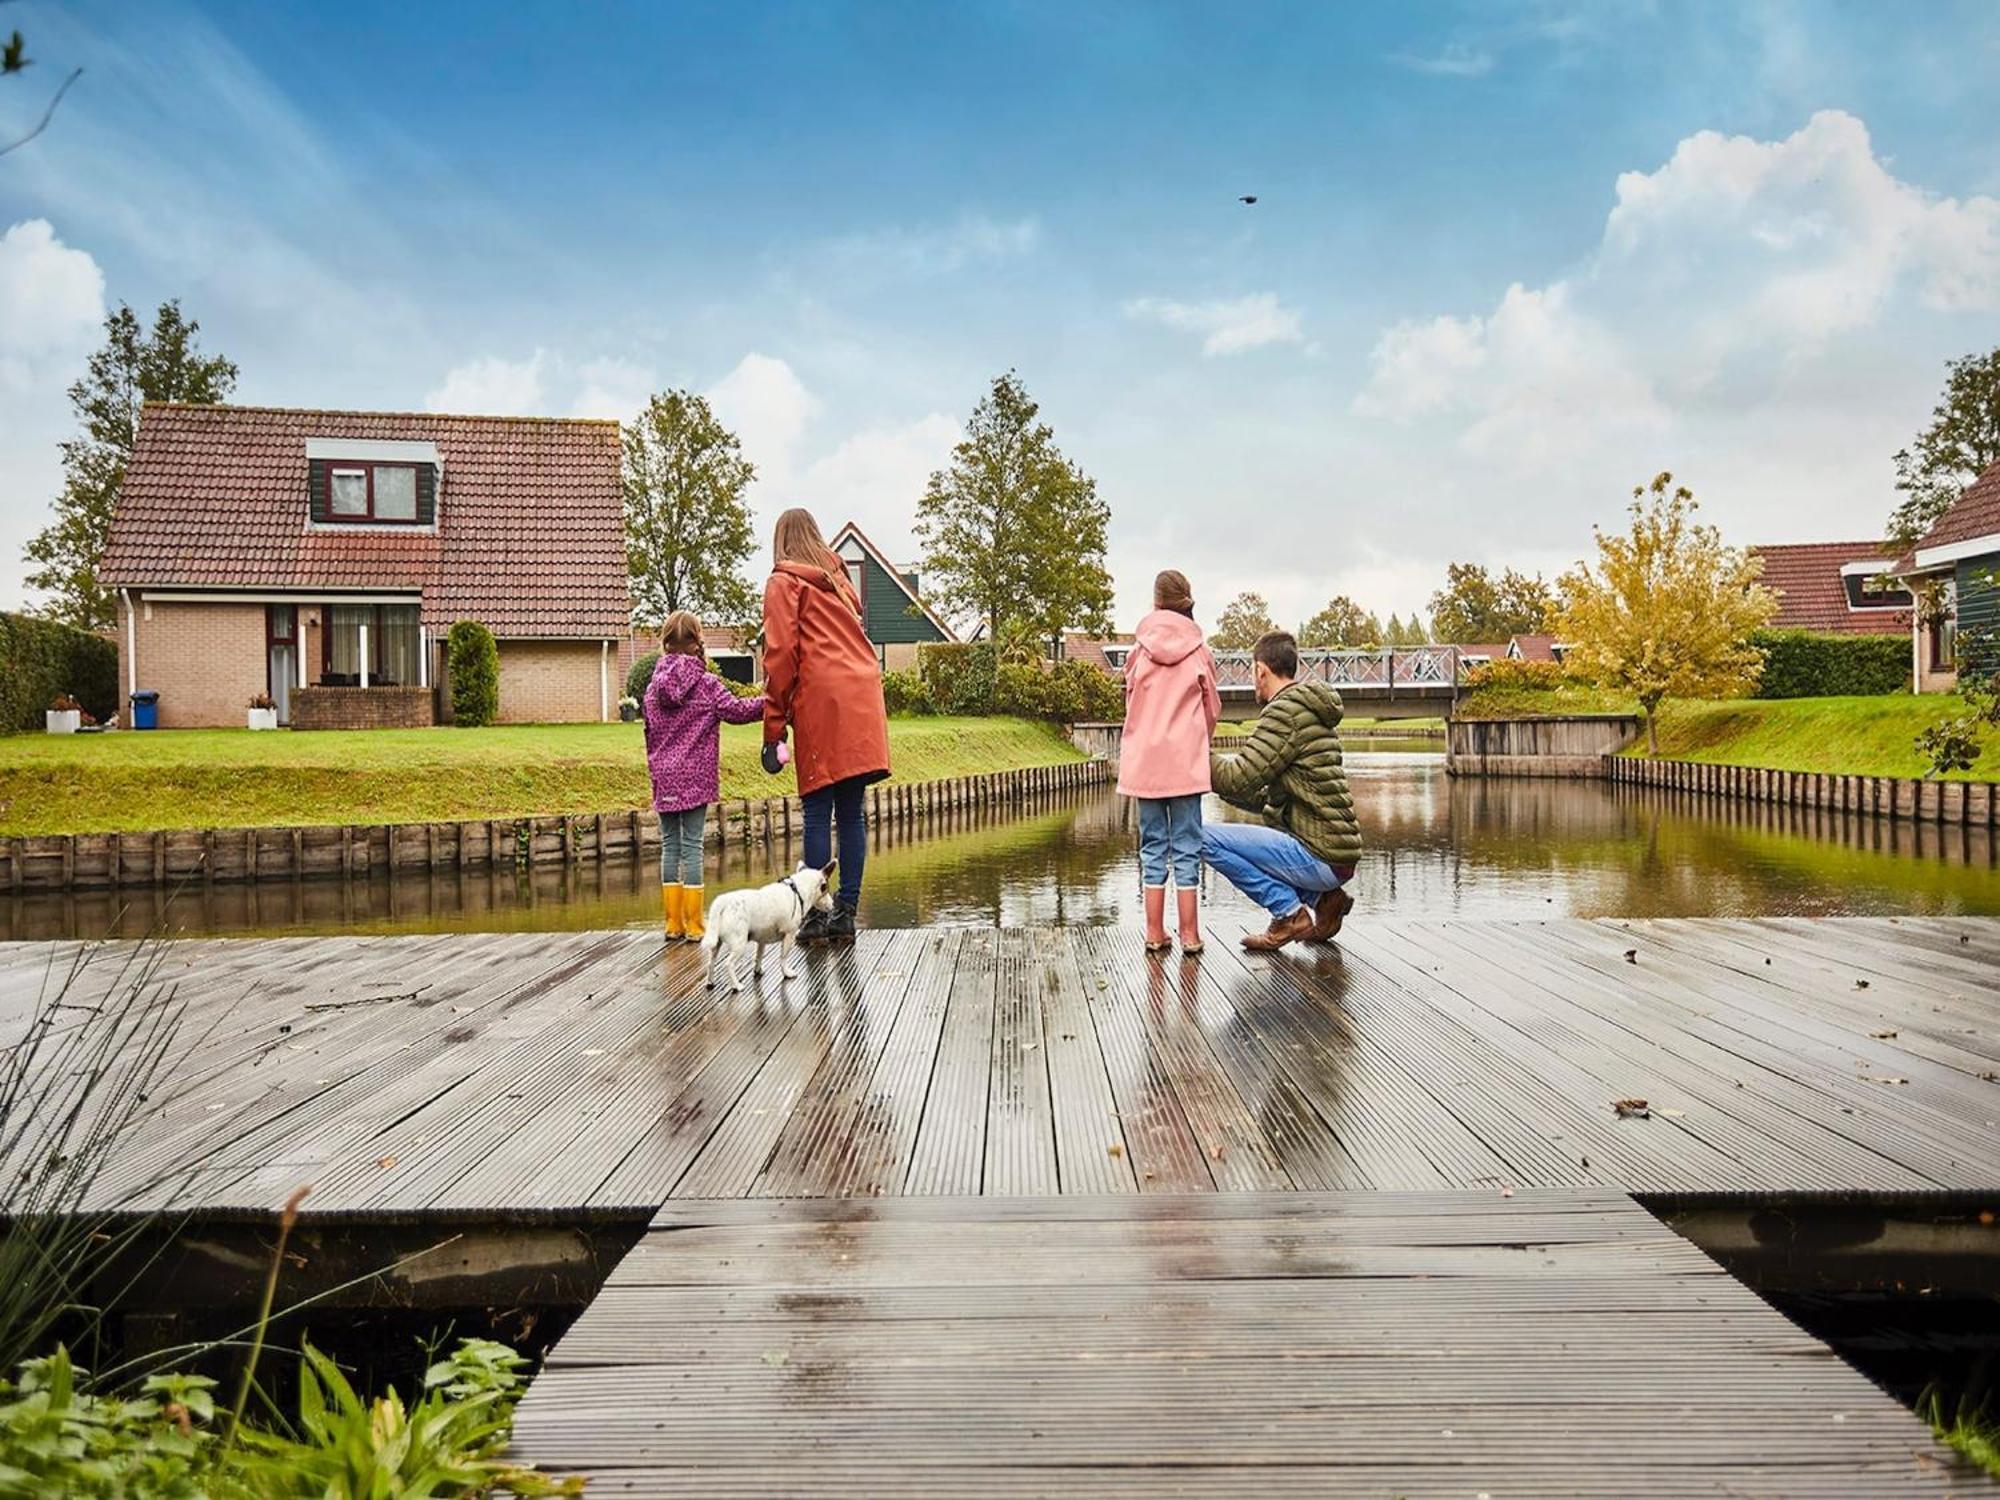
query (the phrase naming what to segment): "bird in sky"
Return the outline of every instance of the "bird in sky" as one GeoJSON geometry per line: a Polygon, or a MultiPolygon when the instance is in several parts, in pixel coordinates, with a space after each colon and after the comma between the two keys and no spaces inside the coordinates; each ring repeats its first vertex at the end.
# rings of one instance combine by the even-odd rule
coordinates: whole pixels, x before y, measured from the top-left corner
{"type": "Polygon", "coordinates": [[[1238,201],[1245,205],[1255,205],[1258,201],[1257,195],[1244,195],[1239,197],[1238,201]]]}

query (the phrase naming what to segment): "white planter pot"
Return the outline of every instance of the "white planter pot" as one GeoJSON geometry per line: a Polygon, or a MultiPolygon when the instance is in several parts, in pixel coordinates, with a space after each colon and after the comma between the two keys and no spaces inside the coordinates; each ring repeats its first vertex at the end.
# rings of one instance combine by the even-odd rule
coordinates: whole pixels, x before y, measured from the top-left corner
{"type": "Polygon", "coordinates": [[[248,717],[247,727],[251,730],[276,730],[279,726],[276,708],[263,709],[252,708],[247,711],[248,717]]]}
{"type": "Polygon", "coordinates": [[[73,734],[80,728],[81,718],[80,710],[61,711],[49,710],[45,712],[46,731],[52,734],[73,734]]]}

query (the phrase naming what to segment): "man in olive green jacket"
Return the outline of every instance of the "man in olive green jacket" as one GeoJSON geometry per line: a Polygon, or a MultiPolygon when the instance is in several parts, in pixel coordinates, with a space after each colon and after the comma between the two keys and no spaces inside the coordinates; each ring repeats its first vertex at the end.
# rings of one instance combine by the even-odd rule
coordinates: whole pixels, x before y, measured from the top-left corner
{"type": "Polygon", "coordinates": [[[1240,754],[1211,754],[1212,788],[1226,803],[1260,815],[1262,823],[1207,823],[1203,832],[1203,858],[1273,917],[1267,931],[1243,939],[1245,949],[1270,952],[1296,940],[1325,940],[1336,934],[1354,899],[1341,888],[1351,880],[1361,849],[1360,832],[1345,771],[1338,727],[1343,712],[1339,694],[1325,684],[1298,681],[1298,649],[1289,632],[1263,635],[1252,652],[1256,691],[1261,708],[1255,730],[1240,754]]]}

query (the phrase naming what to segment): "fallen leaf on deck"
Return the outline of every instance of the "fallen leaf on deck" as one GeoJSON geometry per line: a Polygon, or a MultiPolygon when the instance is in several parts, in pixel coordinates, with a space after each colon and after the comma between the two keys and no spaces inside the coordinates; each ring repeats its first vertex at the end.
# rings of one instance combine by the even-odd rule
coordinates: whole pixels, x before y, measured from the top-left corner
{"type": "Polygon", "coordinates": [[[774,1368],[783,1367],[789,1363],[789,1352],[782,1350],[771,1350],[763,1353],[761,1359],[766,1365],[774,1368]]]}
{"type": "Polygon", "coordinates": [[[1225,1148],[1219,1144],[1211,1148],[1210,1155],[1212,1160],[1220,1161],[1224,1159],[1225,1148]]]}
{"type": "Polygon", "coordinates": [[[1980,1081],[1993,1082],[2000,1082],[2000,1074],[1992,1071],[1986,1071],[1980,1073],[1978,1077],[1980,1081]]]}
{"type": "Polygon", "coordinates": [[[1893,1076],[1876,1076],[1871,1080],[1878,1083],[1888,1085],[1903,1085],[1909,1083],[1909,1079],[1905,1077],[1893,1076]]]}
{"type": "Polygon", "coordinates": [[[1040,1042],[1027,1042],[1022,1044],[1021,1050],[1025,1052],[1029,1052],[1039,1049],[1040,1042]]]}
{"type": "Polygon", "coordinates": [[[1647,1118],[1650,1114],[1647,1101],[1642,1098],[1626,1098],[1612,1101],[1612,1107],[1619,1118],[1647,1118]]]}
{"type": "Polygon", "coordinates": [[[392,1168],[396,1165],[397,1158],[392,1155],[380,1157],[376,1164],[378,1168],[386,1170],[392,1168]]]}
{"type": "Polygon", "coordinates": [[[1124,1151],[1122,1144],[1116,1143],[1112,1143],[1108,1148],[1108,1154],[1114,1158],[1122,1158],[1124,1151]]]}
{"type": "Polygon", "coordinates": [[[1865,979],[1856,979],[1853,986],[1858,990],[1864,990],[1870,988],[1870,982],[1865,979]]]}
{"type": "Polygon", "coordinates": [[[1884,1030],[1871,1033],[1871,1037],[1878,1040],[1895,1039],[1898,1035],[1897,1030],[1884,1030]]]}
{"type": "Polygon", "coordinates": [[[1636,964],[1637,960],[1637,949],[1626,949],[1623,954],[1624,960],[1629,963],[1636,964]]]}
{"type": "Polygon", "coordinates": [[[1501,1198],[1510,1198],[1514,1196],[1514,1189],[1510,1187],[1503,1187],[1500,1191],[1501,1198]]]}

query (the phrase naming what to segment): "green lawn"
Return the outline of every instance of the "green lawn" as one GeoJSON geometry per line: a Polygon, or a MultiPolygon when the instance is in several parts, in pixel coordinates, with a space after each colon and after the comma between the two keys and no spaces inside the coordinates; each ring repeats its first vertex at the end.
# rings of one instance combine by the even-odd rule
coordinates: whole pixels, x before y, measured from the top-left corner
{"type": "MultiPolygon", "coordinates": [[[[1958,712],[1961,702],[1953,695],[1906,695],[1672,703],[1665,705],[1659,723],[1660,754],[1667,758],[1802,771],[1908,777],[1923,776],[1928,764],[1913,747],[1917,732],[1958,712]]],[[[1970,772],[1953,774],[1951,779],[2000,780],[2000,736],[1987,735],[1983,755],[1970,772]]],[[[1643,754],[1643,741],[1632,753],[1643,754]]]]}
{"type": "MultiPolygon", "coordinates": [[[[296,733],[220,729],[58,736],[27,734],[0,738],[0,835],[300,824],[405,822],[614,810],[651,802],[640,725],[621,723],[296,733]]],[[[891,720],[891,760],[898,780],[919,781],[1081,759],[1054,726],[1010,718],[916,718],[891,720]]],[[[770,777],[759,766],[760,728],[752,725],[723,728],[722,796],[762,798],[796,790],[791,771],[770,777]]]]}

